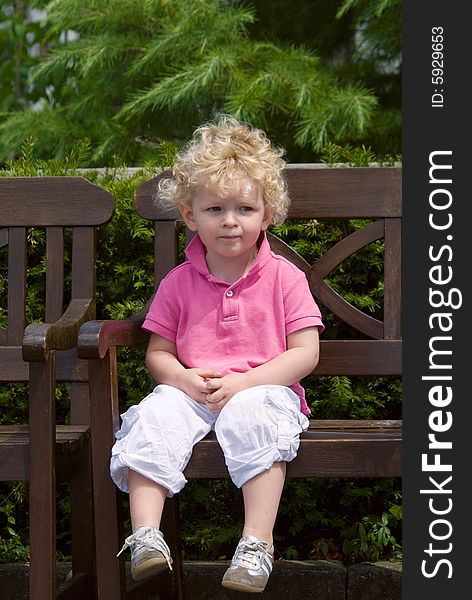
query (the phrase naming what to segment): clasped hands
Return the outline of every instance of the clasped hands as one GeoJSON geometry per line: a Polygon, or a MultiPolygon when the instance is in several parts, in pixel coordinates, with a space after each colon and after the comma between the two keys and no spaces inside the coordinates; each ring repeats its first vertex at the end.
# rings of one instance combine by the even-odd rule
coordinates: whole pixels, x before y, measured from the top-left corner
{"type": "Polygon", "coordinates": [[[219,412],[231,398],[238,392],[251,387],[247,373],[231,373],[224,375],[217,371],[197,368],[182,370],[181,379],[181,389],[199,403],[206,404],[211,411],[215,412],[219,412]]]}

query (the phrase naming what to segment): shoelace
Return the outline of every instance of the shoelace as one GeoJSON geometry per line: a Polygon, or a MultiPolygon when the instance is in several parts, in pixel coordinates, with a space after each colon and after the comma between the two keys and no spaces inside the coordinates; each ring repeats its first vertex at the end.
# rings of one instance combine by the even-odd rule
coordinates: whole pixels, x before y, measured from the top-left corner
{"type": "Polygon", "coordinates": [[[238,549],[236,560],[243,562],[249,567],[261,568],[264,556],[270,554],[268,546],[266,542],[259,541],[257,542],[247,542],[241,543],[238,549]],[[259,563],[256,566],[254,563],[255,557],[259,563]]]}
{"type": "MultiPolygon", "coordinates": [[[[150,550],[155,550],[156,548],[155,536],[153,536],[151,531],[149,531],[143,536],[141,532],[136,532],[126,538],[122,548],[117,555],[118,558],[127,548],[131,546],[135,543],[138,543],[146,548],[150,550]]],[[[162,553],[167,562],[169,569],[172,570],[172,565],[171,567],[172,560],[166,548],[165,541],[158,539],[159,541],[157,550],[162,553]]]]}

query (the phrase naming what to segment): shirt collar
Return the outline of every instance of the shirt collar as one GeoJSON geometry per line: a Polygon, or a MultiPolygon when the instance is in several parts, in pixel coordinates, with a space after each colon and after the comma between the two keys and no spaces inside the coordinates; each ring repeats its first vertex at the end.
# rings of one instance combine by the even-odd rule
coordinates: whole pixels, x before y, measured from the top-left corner
{"type": "MultiPolygon", "coordinates": [[[[200,273],[206,277],[210,276],[205,257],[206,255],[206,248],[198,235],[196,235],[187,246],[185,250],[185,254],[190,264],[200,273]]],[[[258,242],[259,246],[259,250],[253,263],[246,275],[247,276],[261,269],[267,262],[271,255],[271,251],[266,232],[261,232],[258,242]]]]}

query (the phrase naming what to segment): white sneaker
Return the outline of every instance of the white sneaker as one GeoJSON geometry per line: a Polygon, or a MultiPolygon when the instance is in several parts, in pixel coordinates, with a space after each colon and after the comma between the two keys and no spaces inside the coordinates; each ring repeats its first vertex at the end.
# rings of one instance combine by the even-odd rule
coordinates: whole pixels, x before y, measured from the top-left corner
{"type": "Polygon", "coordinates": [[[117,555],[118,557],[128,547],[130,547],[131,553],[131,575],[134,580],[140,580],[156,574],[164,570],[167,566],[172,570],[172,560],[168,546],[164,540],[163,535],[158,529],[150,526],[140,526],[135,530],[131,536],[127,537],[121,550],[117,555]]]}
{"type": "Polygon", "coordinates": [[[246,536],[241,538],[239,542],[229,567],[225,573],[222,580],[222,586],[229,589],[245,592],[259,593],[263,592],[270,576],[274,560],[273,556],[274,548],[263,541],[253,536],[246,536]]]}

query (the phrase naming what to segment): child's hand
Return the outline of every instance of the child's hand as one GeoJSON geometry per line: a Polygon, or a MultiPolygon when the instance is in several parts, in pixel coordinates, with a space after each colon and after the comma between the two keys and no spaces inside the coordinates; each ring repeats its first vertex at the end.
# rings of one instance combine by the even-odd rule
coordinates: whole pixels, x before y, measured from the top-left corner
{"type": "Polygon", "coordinates": [[[217,378],[221,376],[220,372],[212,370],[199,368],[193,369],[184,369],[179,376],[179,383],[178,387],[197,402],[205,404],[207,401],[208,390],[207,385],[207,380],[210,378],[217,378]]]}
{"type": "Polygon", "coordinates": [[[207,402],[209,410],[216,412],[220,411],[229,400],[238,392],[246,389],[251,386],[245,373],[231,373],[215,379],[213,378],[206,381],[207,395],[207,402]]]}

